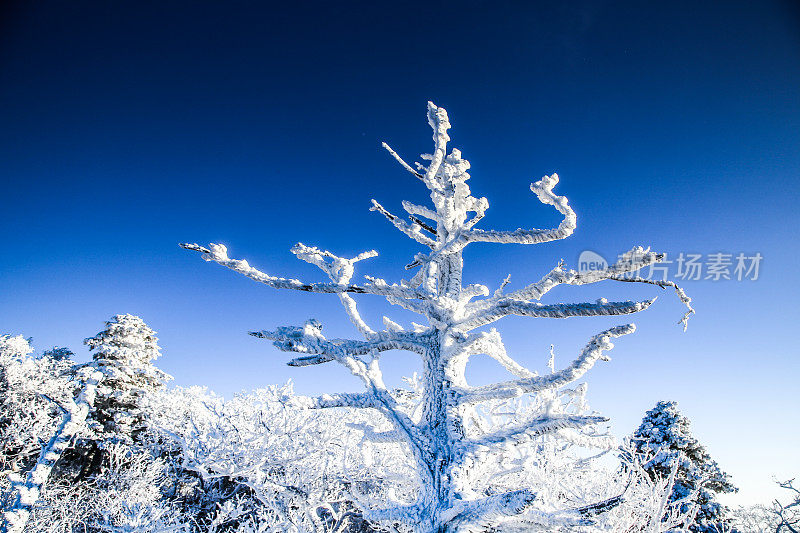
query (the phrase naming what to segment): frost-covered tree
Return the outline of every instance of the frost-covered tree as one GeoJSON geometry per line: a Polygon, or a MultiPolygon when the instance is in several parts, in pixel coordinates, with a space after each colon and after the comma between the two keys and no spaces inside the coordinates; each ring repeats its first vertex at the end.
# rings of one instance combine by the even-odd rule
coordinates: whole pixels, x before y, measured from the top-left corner
{"type": "Polygon", "coordinates": [[[38,448],[38,456],[33,464],[22,469],[19,462],[13,462],[7,476],[8,487],[4,487],[4,499],[9,499],[0,529],[4,533],[21,533],[25,528],[31,513],[39,501],[54,468],[79,433],[85,430],[86,419],[95,397],[96,386],[102,375],[91,367],[84,367],[70,374],[72,379],[65,381],[65,365],[71,369],[68,359],[53,356],[51,351],[36,360],[29,357],[32,351],[27,341],[21,337],[1,336],[0,341],[0,367],[2,371],[4,395],[3,410],[3,457],[16,452],[17,460],[27,464],[26,451],[38,448]],[[57,416],[52,416],[51,408],[55,408],[57,416]],[[77,397],[72,396],[77,389],[77,397]]]}
{"type": "Polygon", "coordinates": [[[130,443],[143,428],[146,415],[143,409],[143,399],[148,393],[159,390],[171,377],[154,366],[153,362],[161,355],[155,333],[140,317],[128,314],[120,314],[106,322],[106,328],[93,337],[87,338],[84,342],[93,353],[93,364],[104,376],[98,391],[94,410],[91,417],[102,437],[130,443]]]}
{"type": "Polygon", "coordinates": [[[791,498],[788,502],[784,503],[777,499],[773,501],[772,509],[771,510],[774,516],[776,533],[798,533],[800,530],[800,489],[794,486],[794,478],[789,480],[777,482],[780,487],[789,491],[791,498]]]}
{"type": "Polygon", "coordinates": [[[715,500],[715,495],[738,491],[727,474],[723,472],[701,444],[691,435],[689,419],[680,413],[675,401],[659,401],[655,407],[647,412],[640,426],[635,432],[632,439],[637,453],[650,454],[651,458],[642,466],[652,476],[666,476],[676,464],[677,470],[673,491],[670,497],[670,501],[683,501],[685,507],[694,504],[699,506],[695,521],[690,527],[692,531],[705,533],[718,531],[729,521],[726,515],[726,508],[715,500]]]}
{"type": "MultiPolygon", "coordinates": [[[[288,363],[296,367],[337,361],[364,383],[364,393],[331,394],[308,400],[308,408],[353,407],[380,411],[392,425],[389,431],[369,429],[364,433],[377,442],[401,442],[414,462],[419,485],[413,498],[387,497],[380,508],[363,509],[366,518],[388,524],[401,524],[426,532],[473,530],[489,523],[496,524],[526,512],[540,496],[536,487],[522,486],[498,493],[475,490],[471,473],[477,464],[500,449],[512,447],[542,436],[573,432],[590,436],[593,426],[606,420],[600,416],[542,409],[525,419],[497,428],[470,428],[467,420],[480,404],[557,390],[581,378],[613,346],[611,340],[634,332],[633,324],[619,325],[596,334],[567,367],[538,376],[507,354],[497,330],[482,329],[504,317],[559,318],[631,314],[646,309],[653,301],[539,303],[551,290],[564,285],[583,285],[608,280],[649,283],[675,289],[688,308],[683,323],[692,311],[689,298],[673,282],[649,281],[634,275],[637,270],[662,260],[663,255],[636,246],[606,269],[584,272],[567,269],[560,263],[540,279],[512,292],[504,292],[505,283],[492,294],[484,284],[462,285],[463,249],[472,242],[538,244],[567,238],[576,228],[576,215],[565,197],[553,193],[559,176],[546,176],[530,186],[539,201],[556,209],[564,219],[553,229],[484,230],[476,228],[489,207],[487,199],[473,197],[467,184],[469,164],[457,149],[448,150],[450,123],[446,111],[429,102],[427,117],[433,131],[434,151],[412,167],[384,143],[390,154],[431,192],[432,207],[402,202],[411,222],[404,221],[373,199],[371,209],[385,216],[394,227],[423,247],[406,268],[417,271],[410,280],[393,283],[369,276],[362,284],[353,282],[355,263],[378,255],[370,250],[350,259],[300,243],[291,250],[300,259],[321,268],[331,282],[311,283],[269,275],[251,266],[247,261],[230,258],[224,245],[182,244],[184,248],[200,252],[204,260],[218,263],[270,287],[337,295],[363,340],[327,339],[318,320],[310,319],[303,325],[253,333],[259,337],[271,340],[279,349],[300,354],[288,363]],[[381,353],[396,349],[409,351],[421,357],[420,393],[416,398],[387,388],[380,367],[381,353]],[[375,329],[362,318],[353,295],[381,295],[391,304],[421,315],[426,323],[404,327],[385,316],[382,329],[375,329]],[[513,379],[485,386],[469,386],[464,375],[470,356],[486,353],[511,373],[513,379]]],[[[565,524],[588,520],[576,509],[563,509],[553,518],[565,524]]]]}
{"type": "Polygon", "coordinates": [[[95,404],[88,421],[94,433],[90,438],[82,439],[66,457],[62,464],[62,469],[77,479],[84,481],[90,476],[98,474],[103,462],[103,448],[110,443],[135,444],[144,428],[147,416],[144,405],[146,395],[160,390],[171,377],[157,368],[152,362],[160,356],[160,351],[154,331],[139,317],[128,314],[120,314],[107,321],[105,329],[84,341],[92,353],[93,359],[90,365],[102,374],[102,380],[97,389],[95,404]]]}
{"type": "Polygon", "coordinates": [[[56,428],[58,416],[57,407],[40,394],[51,392],[65,386],[68,380],[64,376],[65,370],[70,367],[69,363],[62,366],[48,358],[36,358],[32,356],[33,350],[28,340],[20,336],[2,335],[0,339],[0,471],[4,477],[12,472],[23,472],[32,466],[41,448],[41,441],[49,438],[56,428]]]}
{"type": "Polygon", "coordinates": [[[0,339],[0,507],[9,508],[9,499],[17,496],[11,489],[10,479],[16,476],[24,476],[36,463],[44,443],[48,441],[57,430],[62,420],[62,413],[57,401],[62,403],[77,395],[81,385],[77,377],[73,363],[69,358],[53,357],[52,350],[39,357],[35,357],[30,342],[21,336],[2,335],[0,339]]]}

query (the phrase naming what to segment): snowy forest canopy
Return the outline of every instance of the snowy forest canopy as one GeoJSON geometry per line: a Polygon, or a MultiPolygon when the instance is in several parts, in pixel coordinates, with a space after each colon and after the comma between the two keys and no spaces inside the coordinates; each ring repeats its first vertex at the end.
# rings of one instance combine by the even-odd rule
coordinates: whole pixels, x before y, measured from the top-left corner
{"type": "Polygon", "coordinates": [[[387,151],[430,192],[431,207],[402,202],[408,222],[374,200],[372,209],[423,248],[406,266],[412,277],[394,284],[368,275],[363,283],[354,283],[355,264],[378,254],[371,250],[348,259],[303,243],[291,249],[298,258],[320,268],[330,281],[314,283],[270,275],[228,255],[225,245],[183,244],[185,248],[270,287],[336,295],[362,339],[328,339],[318,321],[250,333],[294,354],[290,366],[339,363],[364,383],[363,393],[330,393],[314,398],[295,395],[290,385],[273,385],[224,401],[205,388],[167,388],[168,377],[153,364],[161,354],[154,331],[138,316],[116,315],[87,344],[93,355],[92,362],[76,365],[69,350],[54,349],[34,357],[29,342],[21,336],[3,335],[0,345],[2,499],[5,531],[203,531],[258,532],[414,531],[419,532],[492,531],[795,531],[797,500],[765,508],[730,510],[715,502],[715,495],[737,489],[689,432],[689,424],[672,401],[659,403],[626,442],[616,442],[608,431],[608,419],[589,409],[584,375],[613,348],[612,340],[635,332],[633,324],[625,323],[595,334],[571,362],[560,367],[553,358],[541,376],[507,354],[499,332],[489,326],[507,316],[558,318],[626,315],[646,310],[655,300],[539,303],[552,289],[611,281],[648,284],[673,289],[684,306],[683,327],[693,311],[690,298],[672,282],[647,280],[635,274],[664,256],[637,245],[601,271],[577,272],[559,263],[540,278],[513,292],[477,284],[462,286],[463,249],[471,243],[540,244],[569,237],[576,228],[577,218],[566,198],[553,191],[560,177],[547,175],[529,187],[539,201],[564,217],[555,229],[479,230],[489,207],[487,199],[473,197],[467,184],[469,164],[457,149],[448,149],[450,122],[445,110],[429,102],[427,117],[433,132],[434,150],[412,166],[386,144],[387,151]],[[385,316],[381,327],[366,322],[359,313],[356,295],[382,296],[389,303],[420,315],[421,323],[402,325],[385,316]],[[402,349],[420,357],[423,372],[408,377],[405,389],[387,388],[380,367],[382,353],[402,349]],[[472,387],[464,376],[470,357],[481,354],[491,357],[512,376],[507,381],[472,387]]]}

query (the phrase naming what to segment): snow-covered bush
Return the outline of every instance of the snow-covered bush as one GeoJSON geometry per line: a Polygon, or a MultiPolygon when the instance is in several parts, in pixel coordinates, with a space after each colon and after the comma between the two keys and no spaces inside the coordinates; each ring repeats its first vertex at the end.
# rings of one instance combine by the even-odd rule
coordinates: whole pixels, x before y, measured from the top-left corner
{"type": "Polygon", "coordinates": [[[462,285],[463,249],[472,242],[539,244],[567,238],[576,228],[576,216],[566,198],[552,192],[560,178],[555,173],[531,184],[530,189],[543,204],[553,207],[564,218],[556,228],[503,231],[477,229],[489,206],[487,199],[473,197],[467,184],[469,164],[456,148],[447,153],[450,124],[446,111],[429,102],[427,117],[433,131],[434,151],[421,157],[429,163],[411,166],[385,144],[390,154],[431,192],[432,207],[402,202],[411,222],[404,221],[373,199],[371,209],[385,216],[396,229],[425,248],[405,268],[417,271],[410,280],[391,283],[370,276],[361,284],[353,282],[355,263],[378,255],[370,250],[350,259],[298,243],[291,251],[300,259],[321,268],[331,282],[313,283],[273,276],[251,266],[247,261],[229,258],[226,246],[187,244],[181,246],[270,287],[337,295],[363,340],[327,339],[318,320],[310,319],[302,325],[252,333],[273,342],[279,349],[300,354],[288,363],[296,367],[337,361],[364,383],[365,392],[326,395],[304,402],[308,408],[352,407],[380,412],[391,426],[389,430],[366,426],[364,435],[378,443],[399,442],[415,468],[417,484],[413,495],[388,494],[381,501],[367,502],[362,510],[366,518],[392,527],[400,525],[422,532],[468,531],[528,517],[552,528],[584,524],[593,520],[576,508],[549,509],[546,489],[523,477],[518,484],[488,483],[485,477],[472,475],[488,461],[498,469],[493,480],[519,472],[519,461],[498,460],[496,456],[549,436],[588,442],[598,435],[597,425],[607,420],[598,415],[562,407],[563,388],[581,378],[613,345],[611,340],[634,332],[633,324],[619,325],[596,334],[570,364],[541,376],[517,362],[505,350],[499,332],[483,328],[504,317],[559,318],[631,314],[647,309],[653,300],[609,302],[539,303],[551,290],[564,285],[583,285],[608,280],[649,283],[674,289],[688,309],[683,324],[691,313],[690,300],[673,282],[644,280],[632,273],[663,259],[663,255],[636,246],[606,269],[584,272],[567,269],[560,263],[539,280],[509,293],[504,292],[506,282],[492,294],[484,284],[462,285]],[[418,393],[391,390],[385,385],[380,365],[381,353],[399,348],[419,355],[423,367],[418,393]],[[380,331],[368,324],[360,314],[353,294],[382,295],[389,303],[420,315],[428,323],[403,326],[385,316],[380,331]],[[524,397],[534,398],[524,416],[514,413],[505,424],[482,426],[468,421],[482,404],[524,397]],[[508,381],[480,387],[468,385],[464,372],[471,356],[487,354],[514,376],[508,381]],[[556,400],[542,401],[535,399],[546,394],[556,400]]]}
{"type": "Polygon", "coordinates": [[[86,418],[94,400],[96,387],[101,375],[90,367],[77,367],[71,364],[64,350],[51,351],[36,359],[30,357],[32,350],[28,342],[20,337],[1,336],[0,341],[0,364],[3,394],[2,415],[3,463],[9,467],[3,473],[3,533],[20,533],[25,527],[32,511],[39,502],[54,469],[77,435],[86,430],[86,418]]]}
{"type": "Polygon", "coordinates": [[[750,506],[739,506],[730,509],[729,514],[731,520],[730,529],[722,529],[720,533],[753,533],[775,533],[776,529],[776,518],[773,512],[767,507],[763,505],[752,505],[750,506]]]}
{"type": "Polygon", "coordinates": [[[52,359],[37,359],[31,356],[33,350],[28,341],[21,336],[2,335],[0,340],[0,481],[5,501],[8,496],[8,474],[22,472],[32,467],[41,448],[41,442],[48,439],[56,429],[59,416],[57,407],[39,393],[53,392],[53,389],[65,388],[69,380],[65,377],[70,364],[60,365],[52,359]]]}
{"type": "MultiPolygon", "coordinates": [[[[146,461],[149,451],[134,446],[130,433],[119,436],[120,425],[102,425],[103,417],[93,420],[94,430],[90,429],[87,419],[94,405],[99,382],[103,384],[105,413],[113,412],[106,420],[120,420],[124,407],[132,408],[133,415],[124,418],[140,422],[136,427],[126,423],[125,428],[142,429],[147,415],[141,409],[142,397],[149,387],[134,385],[143,382],[148,385],[150,376],[162,376],[159,370],[138,364],[137,355],[155,347],[155,339],[137,316],[118,315],[108,329],[87,342],[101,354],[91,363],[78,365],[73,362],[69,350],[57,347],[38,357],[31,357],[32,349],[23,337],[0,336],[0,388],[3,392],[0,416],[3,474],[0,480],[4,513],[3,533],[27,531],[72,531],[79,527],[85,531],[163,531],[158,524],[175,522],[177,515],[164,509],[159,485],[152,476],[162,477],[163,464],[156,458],[146,461]],[[105,335],[121,325],[131,326],[135,334],[105,335]],[[138,345],[135,332],[146,332],[138,345]],[[90,463],[94,469],[86,475],[90,463]]],[[[150,385],[150,391],[159,389],[150,385]]]]}
{"type": "Polygon", "coordinates": [[[163,497],[163,487],[170,483],[164,461],[141,449],[133,449],[125,443],[108,444],[105,449],[104,463],[95,476],[80,483],[72,483],[67,479],[62,479],[50,487],[45,496],[32,514],[26,532],[35,533],[70,533],[81,531],[120,533],[135,533],[187,532],[193,531],[192,524],[176,505],[163,497]]]}
{"type": "MultiPolygon", "coordinates": [[[[392,484],[388,479],[378,488],[371,486],[375,470],[388,470],[386,463],[403,455],[387,450],[371,463],[372,472],[368,475],[358,449],[361,433],[358,428],[367,422],[362,412],[343,413],[312,411],[296,407],[304,400],[294,395],[291,384],[272,386],[236,396],[227,402],[200,387],[176,388],[150,397],[151,427],[155,448],[160,449],[163,456],[172,458],[174,475],[177,483],[172,497],[192,512],[198,522],[217,530],[236,531],[248,524],[259,531],[278,532],[335,531],[355,508],[349,498],[349,489],[366,494],[387,490],[392,484]]],[[[390,470],[397,473],[396,464],[390,470]]]]}

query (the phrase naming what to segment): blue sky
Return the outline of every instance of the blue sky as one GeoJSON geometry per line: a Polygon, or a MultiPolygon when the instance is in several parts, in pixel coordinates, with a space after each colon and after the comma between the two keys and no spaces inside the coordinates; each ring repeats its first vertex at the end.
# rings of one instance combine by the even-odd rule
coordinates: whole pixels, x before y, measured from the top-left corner
{"type": "MultiPolygon", "coordinates": [[[[473,3],[310,3],[282,8],[258,2],[6,3],[0,21],[0,331],[32,336],[38,349],[67,345],[85,359],[82,342],[115,313],[137,313],[159,332],[164,355],[159,364],[181,385],[204,384],[224,395],[292,378],[299,393],[355,389],[358,385],[340,368],[289,369],[283,354],[244,332],[319,318],[333,337],[354,335],[334,298],[269,290],[177,248],[178,241],[225,242],[233,255],[272,273],[319,280],[317,271],[287,252],[297,240],[345,255],[376,247],[382,253],[359,270],[396,281],[416,248],[368,208],[370,197],[397,211],[401,199],[424,202],[426,192],[379,148],[384,139],[409,160],[431,148],[424,103],[430,99],[450,111],[453,143],[472,164],[472,190],[492,204],[482,227],[501,229],[558,224],[558,216],[528,193],[528,184],[555,170],[578,216],[578,230],[569,240],[534,247],[475,245],[466,253],[466,279],[495,287],[510,272],[513,285],[536,279],[562,258],[574,267],[581,251],[590,249],[610,258],[640,243],[668,253],[762,253],[758,280],[684,282],[698,309],[685,334],[675,323],[683,312],[676,298],[655,288],[606,285],[551,294],[549,301],[660,296],[658,303],[636,318],[638,333],[618,341],[612,358],[589,374],[591,404],[612,418],[617,434],[629,434],[658,399],[674,399],[693,422],[693,431],[742,489],[738,502],[772,498],[771,478],[800,475],[798,398],[797,210],[800,182],[800,14],[789,2],[675,2],[660,6],[635,2],[473,3]]],[[[564,321],[510,320],[500,326],[511,353],[532,367],[544,368],[550,343],[564,363],[596,332],[622,321],[599,318],[564,321]]],[[[385,359],[394,379],[418,368],[411,354],[385,359]]],[[[471,375],[476,381],[502,378],[498,369],[478,360],[471,375]]],[[[370,299],[363,304],[373,319],[388,311],[370,299]]]]}

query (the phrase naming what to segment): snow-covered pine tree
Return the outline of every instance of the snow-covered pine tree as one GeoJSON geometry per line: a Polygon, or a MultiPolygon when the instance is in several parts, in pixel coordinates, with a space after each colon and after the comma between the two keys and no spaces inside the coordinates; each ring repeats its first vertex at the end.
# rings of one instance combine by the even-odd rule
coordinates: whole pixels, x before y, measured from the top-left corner
{"type": "Polygon", "coordinates": [[[146,413],[144,409],[144,397],[149,393],[160,389],[172,378],[154,366],[153,361],[161,355],[154,331],[139,317],[128,314],[116,315],[106,322],[106,328],[93,337],[87,338],[84,342],[93,353],[93,361],[89,364],[103,375],[88,422],[95,435],[89,439],[82,439],[74,449],[67,454],[61,466],[65,474],[71,471],[76,478],[81,480],[98,473],[103,460],[102,448],[109,443],[135,444],[145,427],[146,413]]]}
{"type": "MultiPolygon", "coordinates": [[[[688,310],[682,322],[691,314],[690,300],[673,282],[649,281],[630,274],[663,259],[663,255],[638,247],[623,255],[620,261],[602,270],[579,272],[557,265],[541,279],[513,292],[504,293],[505,283],[493,294],[482,284],[462,286],[463,248],[474,242],[536,244],[567,238],[576,228],[576,216],[565,197],[553,193],[558,175],[546,176],[529,187],[541,203],[554,207],[564,218],[556,228],[503,231],[475,229],[490,205],[486,199],[473,197],[467,184],[469,164],[456,148],[447,153],[450,124],[446,111],[429,102],[427,117],[433,131],[434,153],[421,156],[428,164],[409,165],[384,143],[390,154],[431,192],[432,207],[402,202],[411,219],[408,223],[373,200],[371,209],[385,216],[395,228],[425,248],[406,268],[417,272],[410,280],[394,284],[369,276],[363,284],[352,283],[355,263],[378,255],[372,250],[350,259],[298,243],[291,251],[300,259],[320,267],[332,282],[310,283],[269,275],[249,265],[247,261],[229,258],[225,245],[181,244],[184,248],[200,252],[204,260],[213,261],[271,287],[337,295],[364,340],[326,339],[319,322],[311,318],[302,326],[253,333],[258,337],[272,340],[279,349],[302,354],[288,363],[296,367],[337,361],[363,381],[365,392],[325,395],[308,401],[309,408],[348,407],[376,409],[392,423],[392,431],[365,430],[365,435],[379,442],[402,442],[416,465],[419,489],[411,501],[388,499],[383,509],[364,509],[366,519],[404,525],[420,532],[447,532],[473,529],[523,514],[537,498],[535,487],[521,487],[498,493],[474,491],[468,471],[496,450],[564,431],[587,432],[604,417],[544,409],[528,420],[480,432],[470,432],[465,422],[477,404],[557,390],[581,378],[612,346],[612,339],[634,332],[633,324],[618,325],[595,335],[577,357],[563,369],[540,376],[509,357],[496,330],[475,331],[511,314],[538,319],[630,314],[646,309],[653,301],[592,302],[539,304],[538,300],[560,285],[582,285],[608,280],[641,282],[673,287],[688,310]],[[416,353],[422,360],[421,392],[414,402],[385,385],[380,365],[381,353],[397,349],[416,353]],[[389,303],[421,315],[428,324],[405,328],[385,316],[382,330],[373,329],[360,315],[353,294],[382,295],[389,303]],[[464,376],[469,357],[480,354],[491,356],[515,377],[507,381],[482,387],[470,386],[464,376]]],[[[548,522],[580,523],[586,516],[577,509],[566,509],[548,522]]]]}
{"type": "Polygon", "coordinates": [[[699,508],[694,523],[690,526],[690,530],[697,533],[715,533],[724,529],[729,520],[726,515],[726,508],[715,500],[715,495],[738,491],[727,474],[723,472],[701,444],[691,435],[689,419],[680,413],[675,401],[659,401],[655,407],[647,412],[640,426],[633,435],[634,452],[650,459],[642,467],[654,478],[668,476],[676,460],[678,464],[673,491],[670,497],[671,502],[684,501],[683,508],[698,504],[699,508]]]}
{"type": "Polygon", "coordinates": [[[161,355],[155,332],[139,317],[129,314],[120,314],[106,322],[106,328],[93,337],[87,338],[84,342],[93,353],[93,364],[104,376],[98,390],[91,421],[95,423],[101,437],[127,443],[131,443],[143,428],[146,415],[143,411],[142,397],[148,393],[162,388],[171,377],[154,366],[153,362],[161,355]]]}

